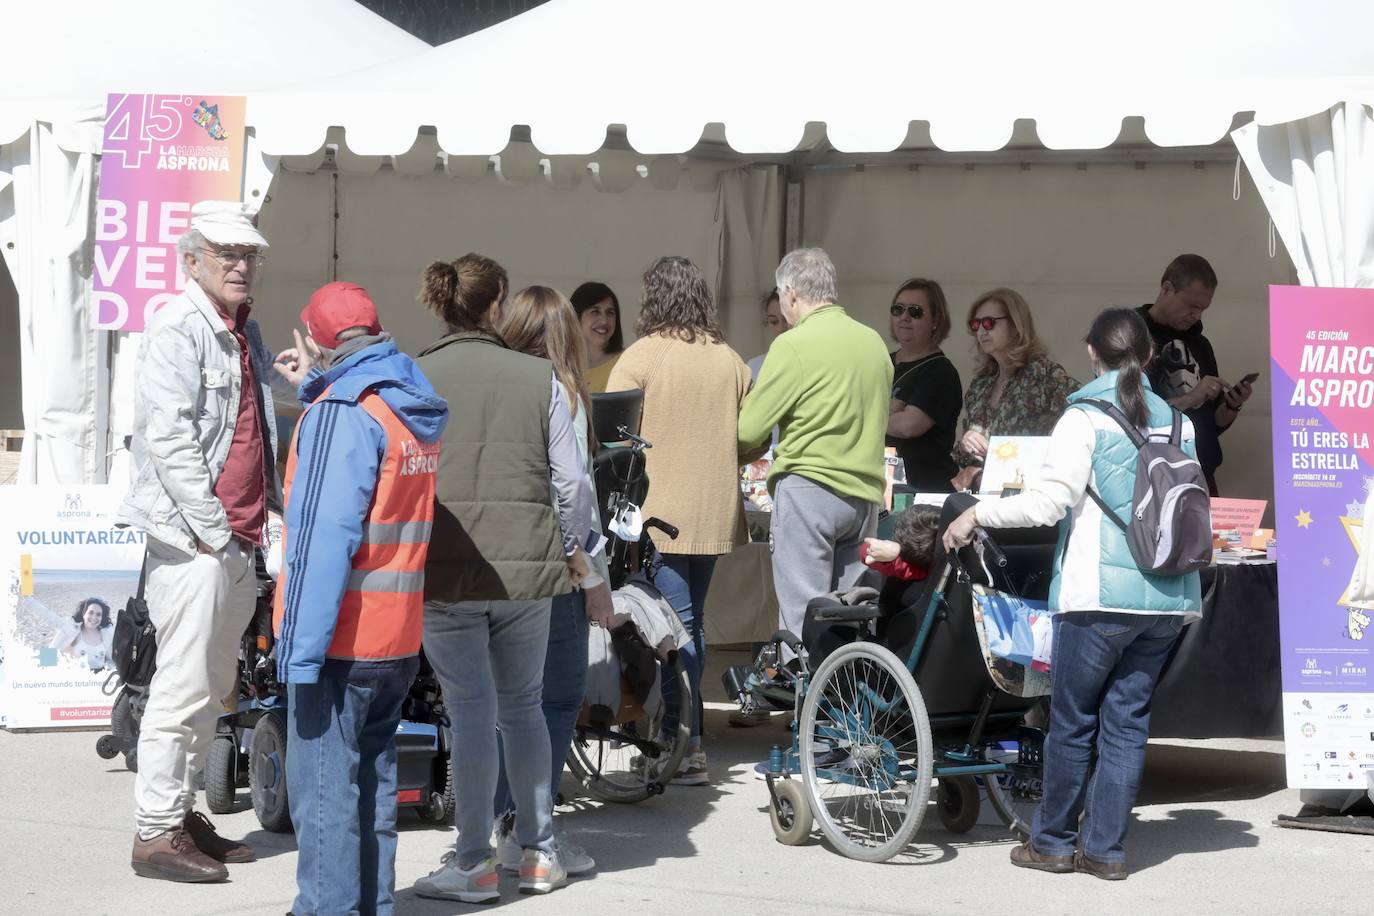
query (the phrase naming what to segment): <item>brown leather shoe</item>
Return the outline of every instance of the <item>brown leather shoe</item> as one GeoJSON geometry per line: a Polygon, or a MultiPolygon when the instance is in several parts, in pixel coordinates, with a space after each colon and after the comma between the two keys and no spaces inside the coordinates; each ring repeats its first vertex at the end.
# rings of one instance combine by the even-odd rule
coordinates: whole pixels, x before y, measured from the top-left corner
{"type": "Polygon", "coordinates": [[[145,841],[136,832],[131,860],[132,870],[139,876],[181,882],[213,882],[226,880],[228,876],[227,868],[201,851],[184,828],[176,827],[145,841]]]}
{"type": "Polygon", "coordinates": [[[1010,855],[1011,863],[1017,866],[1054,873],[1068,873],[1074,871],[1074,857],[1069,855],[1057,856],[1043,854],[1034,849],[1029,840],[1013,848],[1010,855]]]}
{"type": "Polygon", "coordinates": [[[1086,873],[1105,880],[1113,881],[1127,879],[1128,871],[1125,863],[1103,863],[1091,858],[1079,850],[1074,857],[1074,871],[1086,873]]]}
{"type": "Polygon", "coordinates": [[[182,825],[202,853],[219,862],[228,863],[243,863],[255,861],[255,852],[251,846],[243,842],[229,840],[217,834],[213,825],[206,816],[196,811],[188,811],[182,825]]]}

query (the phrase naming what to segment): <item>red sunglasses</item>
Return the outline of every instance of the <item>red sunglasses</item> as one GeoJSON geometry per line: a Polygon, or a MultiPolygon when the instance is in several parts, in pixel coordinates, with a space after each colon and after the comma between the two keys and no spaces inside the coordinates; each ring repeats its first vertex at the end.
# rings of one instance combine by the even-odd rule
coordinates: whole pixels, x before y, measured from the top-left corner
{"type": "Polygon", "coordinates": [[[968,325],[970,334],[976,334],[980,327],[985,330],[991,331],[995,326],[996,322],[1003,320],[1007,320],[1009,316],[1004,316],[992,317],[988,316],[986,317],[969,319],[968,325]]]}

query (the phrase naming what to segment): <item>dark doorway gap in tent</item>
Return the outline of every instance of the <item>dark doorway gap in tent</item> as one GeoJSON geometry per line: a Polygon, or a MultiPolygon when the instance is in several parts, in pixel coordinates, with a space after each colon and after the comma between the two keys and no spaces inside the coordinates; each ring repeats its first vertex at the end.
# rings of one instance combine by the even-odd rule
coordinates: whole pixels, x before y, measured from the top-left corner
{"type": "Polygon", "coordinates": [[[418,38],[436,46],[491,26],[541,5],[547,0],[357,0],[362,5],[418,38]]]}

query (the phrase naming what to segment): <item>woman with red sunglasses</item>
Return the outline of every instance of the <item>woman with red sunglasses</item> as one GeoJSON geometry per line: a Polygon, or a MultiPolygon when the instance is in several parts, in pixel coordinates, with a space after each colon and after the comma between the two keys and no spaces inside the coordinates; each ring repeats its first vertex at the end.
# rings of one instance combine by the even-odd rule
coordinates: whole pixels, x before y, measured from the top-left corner
{"type": "Polygon", "coordinates": [[[964,416],[953,458],[961,468],[954,480],[955,489],[973,489],[982,470],[991,435],[1048,436],[1065,407],[1068,394],[1080,387],[1061,365],[1049,358],[1043,342],[1037,337],[1028,303],[1019,293],[1005,287],[987,292],[975,300],[968,313],[967,327],[974,340],[979,365],[964,398],[964,416]]]}

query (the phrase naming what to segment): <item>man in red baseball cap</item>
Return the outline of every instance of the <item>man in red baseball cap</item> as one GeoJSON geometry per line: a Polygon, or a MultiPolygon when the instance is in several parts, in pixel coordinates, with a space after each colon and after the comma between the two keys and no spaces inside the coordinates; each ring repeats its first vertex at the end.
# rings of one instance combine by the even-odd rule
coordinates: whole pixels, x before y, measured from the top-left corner
{"type": "Polygon", "coordinates": [[[275,595],[278,679],[288,685],[289,753],[286,766],[289,805],[299,848],[295,913],[391,912],[394,907],[396,755],[394,737],[404,700],[417,670],[422,635],[424,567],[433,515],[435,476],[448,409],[414,361],[400,351],[382,329],[371,296],[355,283],[333,282],[314,292],[301,315],[308,335],[303,344],[320,363],[298,390],[307,407],[298,424],[287,461],[283,571],[275,595]]]}

